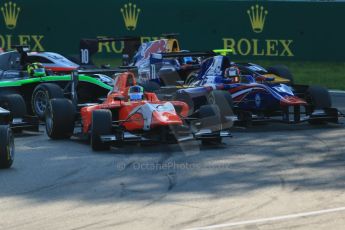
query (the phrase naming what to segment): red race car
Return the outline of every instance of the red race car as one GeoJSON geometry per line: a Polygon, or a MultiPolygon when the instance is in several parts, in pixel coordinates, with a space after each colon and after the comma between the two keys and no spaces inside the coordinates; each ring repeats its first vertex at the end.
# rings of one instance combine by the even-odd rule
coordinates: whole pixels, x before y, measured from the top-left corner
{"type": "MultiPolygon", "coordinates": [[[[46,117],[46,128],[48,136],[53,139],[64,138],[68,138],[75,134],[86,137],[90,139],[93,150],[108,150],[112,143],[121,144],[127,141],[157,141],[166,143],[186,141],[194,139],[201,140],[203,144],[216,143],[221,143],[222,137],[226,137],[230,136],[229,131],[221,129],[221,125],[219,109],[216,105],[209,105],[201,106],[200,109],[192,114],[189,114],[189,108],[186,103],[178,101],[160,101],[157,97],[155,93],[144,92],[144,88],[137,84],[134,75],[129,72],[123,72],[117,74],[114,81],[114,88],[108,95],[104,102],[100,104],[92,104],[76,105],[73,101],[77,101],[72,96],[72,100],[62,99],[54,99],[50,101],[50,107],[46,117]],[[74,132],[75,130],[79,126],[79,132],[74,132]]],[[[78,81],[78,73],[91,72],[89,71],[80,71],[72,73],[75,85],[78,81]]]]}

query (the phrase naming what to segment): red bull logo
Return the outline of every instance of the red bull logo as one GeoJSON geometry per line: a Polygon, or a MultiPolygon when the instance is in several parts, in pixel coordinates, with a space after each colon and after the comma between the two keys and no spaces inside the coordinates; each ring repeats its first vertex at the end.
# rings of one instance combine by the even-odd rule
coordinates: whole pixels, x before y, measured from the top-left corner
{"type": "Polygon", "coordinates": [[[139,49],[139,50],[136,56],[135,55],[136,64],[137,66],[143,64],[143,62],[149,59],[151,54],[156,53],[166,52],[167,50],[168,45],[168,41],[167,39],[164,39],[160,40],[150,42],[144,43],[143,43],[139,49]]]}

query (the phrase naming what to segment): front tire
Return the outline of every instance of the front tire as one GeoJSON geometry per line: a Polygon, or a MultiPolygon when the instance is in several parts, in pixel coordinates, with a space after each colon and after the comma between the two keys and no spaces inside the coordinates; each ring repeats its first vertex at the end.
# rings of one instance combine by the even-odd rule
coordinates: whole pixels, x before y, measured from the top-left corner
{"type": "MultiPolygon", "coordinates": [[[[310,86],[307,91],[306,94],[306,100],[309,104],[310,106],[312,111],[319,109],[324,109],[331,108],[332,106],[331,96],[326,88],[321,86],[310,86]]],[[[314,120],[309,120],[309,123],[313,125],[325,124],[326,123],[324,120],[320,119],[312,119],[314,120]]]]}
{"type": "Polygon", "coordinates": [[[216,134],[212,137],[206,138],[201,140],[203,145],[217,144],[221,144],[222,143],[222,139],[219,133],[222,129],[221,124],[221,117],[219,107],[216,105],[203,105],[205,106],[201,106],[198,112],[201,125],[200,129],[209,129],[216,134]]]}
{"type": "Polygon", "coordinates": [[[220,113],[221,122],[222,126],[222,129],[230,129],[233,125],[233,121],[228,118],[234,115],[233,108],[233,100],[231,95],[228,91],[218,90],[214,90],[209,93],[207,100],[208,99],[208,104],[218,106],[220,113]]]}
{"type": "Polygon", "coordinates": [[[92,114],[91,135],[91,146],[94,151],[102,151],[109,150],[110,148],[110,143],[108,142],[105,143],[101,141],[101,136],[104,135],[111,135],[112,127],[112,115],[110,110],[94,110],[92,114]]]}
{"type": "Polygon", "coordinates": [[[50,99],[59,98],[64,98],[64,94],[63,91],[60,86],[57,85],[52,83],[42,83],[44,84],[39,84],[34,90],[32,95],[31,104],[33,113],[37,115],[43,121],[45,117],[45,113],[50,99]]]}
{"type": "Polygon", "coordinates": [[[2,169],[9,168],[12,166],[14,159],[14,154],[15,150],[14,145],[14,140],[12,132],[9,126],[7,125],[1,125],[0,128],[0,168],[2,169]]]}
{"type": "Polygon", "coordinates": [[[70,100],[64,99],[53,99],[49,101],[49,105],[47,109],[45,118],[46,122],[46,131],[48,136],[52,139],[66,139],[70,138],[73,134],[74,128],[75,114],[75,110],[74,106],[70,100]]]}

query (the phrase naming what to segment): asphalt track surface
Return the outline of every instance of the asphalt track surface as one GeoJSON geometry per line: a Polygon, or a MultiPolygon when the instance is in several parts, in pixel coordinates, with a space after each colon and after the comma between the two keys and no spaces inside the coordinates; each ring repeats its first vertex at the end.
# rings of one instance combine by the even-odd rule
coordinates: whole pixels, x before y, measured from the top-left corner
{"type": "MultiPolygon", "coordinates": [[[[44,134],[24,134],[16,138],[16,158],[12,169],[0,171],[0,229],[205,229],[344,229],[345,223],[345,124],[312,127],[307,124],[292,125],[278,124],[266,124],[253,127],[245,130],[236,128],[233,132],[234,137],[224,141],[224,145],[217,147],[200,147],[197,142],[187,146],[171,145],[140,146],[132,145],[121,148],[113,148],[110,152],[93,153],[87,144],[76,140],[52,141],[44,134]]],[[[333,94],[334,105],[345,112],[345,94],[333,94]]]]}

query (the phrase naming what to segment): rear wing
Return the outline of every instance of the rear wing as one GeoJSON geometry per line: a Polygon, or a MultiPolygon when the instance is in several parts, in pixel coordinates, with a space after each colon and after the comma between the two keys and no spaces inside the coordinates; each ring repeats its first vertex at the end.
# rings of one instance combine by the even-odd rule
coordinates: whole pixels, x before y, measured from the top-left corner
{"type": "Polygon", "coordinates": [[[118,37],[114,38],[108,38],[86,39],[81,39],[80,42],[80,64],[83,66],[93,65],[92,58],[93,55],[98,52],[100,42],[101,43],[114,42],[119,41],[124,42],[123,57],[123,65],[128,65],[128,60],[131,60],[135,54],[139,47],[141,43],[141,41],[140,37],[118,37]]]}
{"type": "Polygon", "coordinates": [[[21,66],[25,66],[27,63],[28,55],[27,55],[30,51],[30,47],[27,45],[12,45],[11,48],[12,49],[18,50],[17,51],[20,55],[20,64],[21,66]]]}
{"type": "Polygon", "coordinates": [[[157,53],[151,54],[151,58],[161,60],[159,59],[170,58],[189,57],[208,57],[215,56],[216,54],[216,53],[212,51],[208,51],[206,52],[180,52],[162,53],[157,53]]]}
{"type": "Polygon", "coordinates": [[[179,52],[159,53],[155,53],[151,54],[151,63],[158,62],[162,61],[163,59],[172,58],[192,57],[201,57],[205,58],[220,55],[225,56],[229,53],[233,53],[231,49],[218,49],[216,50],[207,51],[197,52],[179,52]]]}
{"type": "Polygon", "coordinates": [[[12,44],[11,49],[15,49],[16,50],[20,53],[24,53],[22,52],[28,53],[30,51],[30,47],[27,45],[13,45],[12,44]]]}

